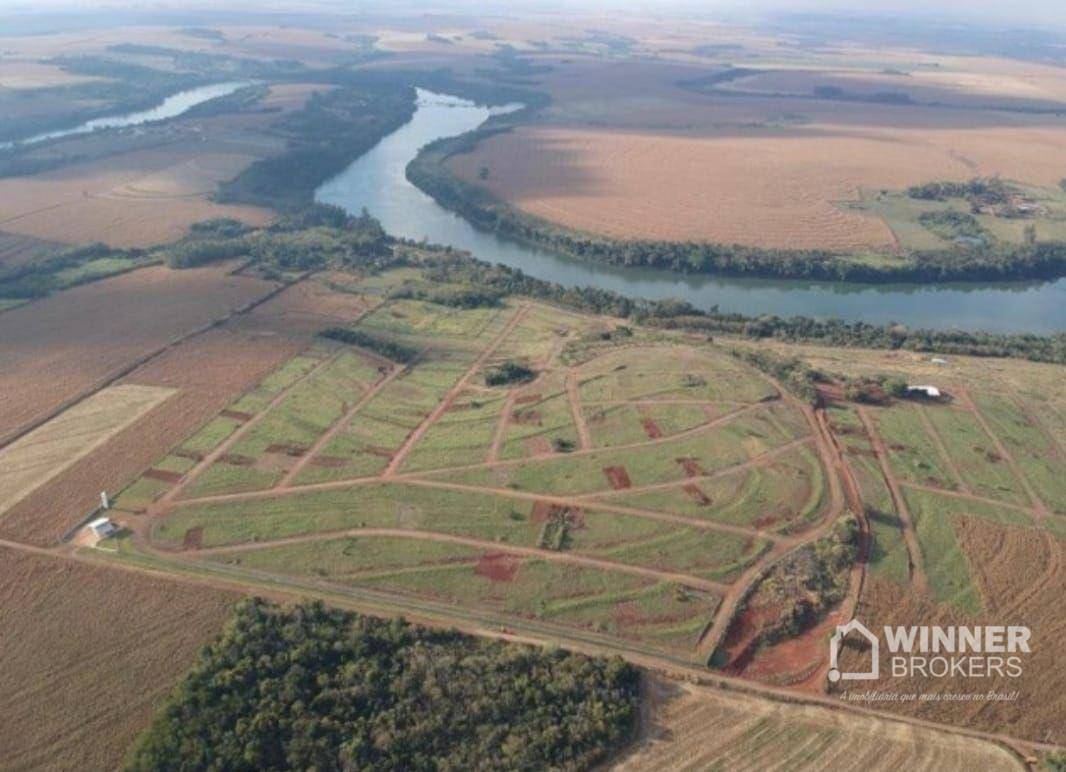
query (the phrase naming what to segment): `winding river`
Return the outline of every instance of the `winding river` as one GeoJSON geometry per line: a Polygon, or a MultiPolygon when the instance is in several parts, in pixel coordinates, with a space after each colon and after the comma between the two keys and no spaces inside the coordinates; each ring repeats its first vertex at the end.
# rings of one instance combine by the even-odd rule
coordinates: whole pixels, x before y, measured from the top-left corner
{"type": "Polygon", "coordinates": [[[716,305],[723,311],[757,315],[832,317],[882,324],[899,321],[912,327],[973,329],[994,332],[1056,332],[1066,329],[1066,279],[1050,282],[958,283],[932,285],[880,285],[679,275],[665,270],[614,267],[581,262],[476,229],[465,220],[443,208],[405,179],[405,166],[424,145],[439,138],[454,136],[478,127],[492,115],[510,108],[488,108],[449,96],[419,90],[418,108],[414,118],[317,190],[316,199],[358,213],[364,206],[393,235],[452,245],[485,260],[523,269],[529,275],[571,286],[591,285],[635,297],[654,299],[677,297],[705,309],[716,305]]]}
{"type": "Polygon", "coordinates": [[[85,122],[75,127],[42,133],[18,140],[0,143],[0,150],[8,149],[18,145],[29,145],[63,137],[86,134],[105,129],[126,127],[174,118],[182,114],[194,106],[210,100],[231,94],[251,83],[246,81],[233,81],[206,85],[178,92],[167,97],[158,105],[150,109],[126,114],[102,117],[85,122]]]}

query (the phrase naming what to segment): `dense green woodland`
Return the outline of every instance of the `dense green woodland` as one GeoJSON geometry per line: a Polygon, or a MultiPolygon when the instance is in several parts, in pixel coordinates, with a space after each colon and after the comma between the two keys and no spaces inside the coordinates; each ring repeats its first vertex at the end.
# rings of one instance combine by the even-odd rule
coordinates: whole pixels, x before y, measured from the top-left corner
{"type": "Polygon", "coordinates": [[[473,638],[453,631],[433,631],[398,620],[384,621],[309,603],[285,609],[257,599],[242,602],[218,639],[206,650],[129,753],[128,770],[276,770],[285,769],[354,770],[587,769],[629,740],[637,717],[638,671],[618,658],[607,659],[473,638]]]}

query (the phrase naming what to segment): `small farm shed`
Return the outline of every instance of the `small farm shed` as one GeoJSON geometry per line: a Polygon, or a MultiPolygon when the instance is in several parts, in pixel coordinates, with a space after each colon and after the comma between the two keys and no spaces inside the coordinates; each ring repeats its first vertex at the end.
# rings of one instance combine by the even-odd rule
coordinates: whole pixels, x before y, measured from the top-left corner
{"type": "Polygon", "coordinates": [[[907,390],[908,394],[914,396],[922,396],[927,398],[938,399],[942,397],[942,392],[938,387],[930,385],[908,385],[907,390]]]}
{"type": "Polygon", "coordinates": [[[90,532],[99,539],[105,538],[119,531],[117,527],[108,517],[103,517],[92,521],[88,525],[90,532]]]}

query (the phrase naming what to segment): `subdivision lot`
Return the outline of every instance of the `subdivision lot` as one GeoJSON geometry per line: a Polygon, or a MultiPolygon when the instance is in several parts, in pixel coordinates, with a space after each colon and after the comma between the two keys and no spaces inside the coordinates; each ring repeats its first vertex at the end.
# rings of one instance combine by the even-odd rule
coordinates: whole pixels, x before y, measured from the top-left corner
{"type": "Polygon", "coordinates": [[[193,663],[202,647],[219,631],[236,596],[209,589],[0,547],[0,622],[4,643],[0,659],[0,708],[5,718],[0,727],[0,767],[25,769],[36,768],[105,769],[117,768],[134,736],[145,727],[169,691],[193,663]]]}
{"type": "Polygon", "coordinates": [[[727,589],[765,558],[776,540],[764,534],[812,527],[823,515],[825,480],[806,421],[782,400],[767,382],[727,355],[680,346],[653,346],[595,356],[581,364],[562,365],[557,357],[582,326],[553,327],[549,310],[534,303],[464,311],[416,301],[385,301],[355,323],[357,330],[417,353],[406,366],[333,342],[316,344],[284,363],[151,463],[141,477],[118,496],[117,505],[134,532],[122,549],[164,551],[169,559],[220,561],[233,569],[374,588],[435,600],[483,604],[498,611],[626,638],[681,655],[694,650],[727,589]],[[534,379],[489,387],[487,369],[514,359],[534,365],[534,379]],[[622,408],[625,421],[616,431],[588,431],[587,415],[600,409],[622,408]],[[675,364],[659,400],[644,373],[669,361],[675,364]],[[585,381],[600,383],[601,402],[583,403],[585,381]],[[650,496],[638,506],[621,499],[627,491],[650,496]],[[734,466],[745,490],[728,487],[734,466]],[[631,362],[635,379],[616,381],[631,362]],[[606,494],[602,500],[580,498],[583,494],[606,494]]]}

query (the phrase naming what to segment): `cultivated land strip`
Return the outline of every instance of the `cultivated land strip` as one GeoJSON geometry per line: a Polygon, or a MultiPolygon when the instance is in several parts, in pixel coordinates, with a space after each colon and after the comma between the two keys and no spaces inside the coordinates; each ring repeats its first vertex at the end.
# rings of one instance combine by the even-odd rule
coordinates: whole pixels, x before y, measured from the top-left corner
{"type": "Polygon", "coordinates": [[[565,377],[565,387],[574,424],[579,436],[580,448],[586,450],[594,447],[590,432],[582,411],[576,369],[570,368],[565,377]]]}
{"type": "Polygon", "coordinates": [[[972,414],[1001,457],[1007,462],[1013,475],[1023,488],[1032,505],[1038,520],[1042,520],[1050,514],[1048,508],[1037,495],[1013,455],[995,433],[968,393],[967,389],[960,389],[959,393],[965,406],[972,414]]]}
{"type": "Polygon", "coordinates": [[[496,427],[492,443],[486,458],[486,463],[491,463],[497,461],[502,447],[506,437],[506,433],[511,421],[511,416],[515,406],[518,394],[517,390],[512,389],[508,394],[506,398],[502,409],[502,413],[496,427]]]}
{"type": "Polygon", "coordinates": [[[380,379],[368,389],[364,393],[348,411],[316,440],[308,451],[304,453],[278,483],[276,487],[284,489],[288,488],[297,476],[328,444],[338,433],[344,430],[364,407],[388,385],[406,369],[390,362],[389,367],[391,368],[385,377],[380,379]]]}
{"type": "Polygon", "coordinates": [[[490,342],[464,374],[447,392],[431,413],[412,432],[393,456],[381,477],[390,477],[394,476],[414,446],[448,409],[470,380],[486,363],[505,339],[518,325],[530,309],[529,303],[523,303],[518,309],[504,327],[490,342]]]}
{"type": "Polygon", "coordinates": [[[635,575],[660,581],[676,583],[716,593],[723,593],[728,589],[728,585],[682,573],[673,572],[597,558],[578,553],[529,547],[432,531],[377,527],[351,529],[329,532],[320,532],[272,540],[264,540],[234,545],[202,549],[194,551],[197,556],[255,551],[266,548],[363,536],[396,537],[456,544],[483,549],[488,553],[501,553],[635,575]]]}
{"type": "Polygon", "coordinates": [[[316,375],[339,358],[340,352],[324,359],[273,397],[267,405],[255,415],[240,426],[219,445],[187,472],[180,482],[171,488],[148,509],[150,514],[170,505],[183,490],[223,456],[254,428],[298,386],[316,375]]]}
{"type": "Polygon", "coordinates": [[[910,511],[897,479],[890,467],[887,450],[868,412],[860,405],[856,411],[869,437],[873,448],[878,459],[882,474],[887,486],[901,525],[901,529],[908,555],[912,583],[916,591],[922,594],[928,594],[929,588],[920,546],[910,511]]]}
{"type": "Polygon", "coordinates": [[[898,482],[901,487],[924,491],[957,499],[966,500],[1020,512],[1035,518],[1039,517],[1035,509],[1019,504],[989,498],[976,494],[942,488],[906,480],[898,482]]]}
{"type": "Polygon", "coordinates": [[[939,431],[930,419],[924,405],[919,404],[916,409],[925,431],[936,449],[938,454],[951,473],[958,490],[967,493],[972,492],[963,477],[954,460],[945,445],[939,431]]]}

